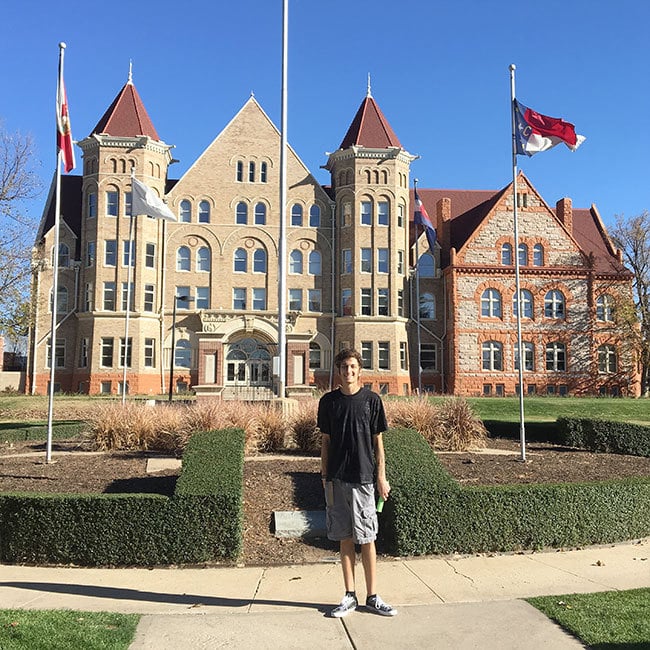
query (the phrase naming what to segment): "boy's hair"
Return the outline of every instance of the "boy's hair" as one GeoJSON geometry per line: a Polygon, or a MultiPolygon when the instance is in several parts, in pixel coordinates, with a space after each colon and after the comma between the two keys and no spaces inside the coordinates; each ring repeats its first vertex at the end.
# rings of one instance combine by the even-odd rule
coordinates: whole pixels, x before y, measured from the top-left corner
{"type": "Polygon", "coordinates": [[[346,360],[350,358],[355,358],[358,362],[360,369],[363,365],[363,360],[361,354],[357,350],[353,349],[342,349],[336,356],[334,361],[335,367],[340,369],[341,364],[346,360]]]}

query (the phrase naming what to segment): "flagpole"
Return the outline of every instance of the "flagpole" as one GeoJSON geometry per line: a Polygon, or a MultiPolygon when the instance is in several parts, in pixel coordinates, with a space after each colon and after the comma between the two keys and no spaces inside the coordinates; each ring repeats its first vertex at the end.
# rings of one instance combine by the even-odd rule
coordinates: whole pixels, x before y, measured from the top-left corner
{"type": "Polygon", "coordinates": [[[287,304],[286,277],[287,273],[286,262],[286,240],[287,164],[287,78],[288,52],[288,0],[283,0],[282,23],[282,71],[281,94],[281,133],[280,156],[280,216],[278,262],[279,281],[278,286],[278,341],[279,373],[278,396],[281,400],[285,397],[286,373],[286,316],[287,304]]]}
{"type": "MultiPolygon", "coordinates": [[[[133,264],[132,258],[134,253],[133,238],[133,230],[134,222],[133,209],[131,209],[131,215],[129,215],[129,233],[128,242],[129,250],[127,274],[126,308],[125,321],[124,349],[123,362],[122,402],[122,404],[126,404],[127,384],[127,367],[129,343],[129,326],[130,312],[131,290],[131,272],[133,264]]],[[[133,179],[135,176],[133,168],[131,175],[132,183],[132,197],[133,195],[133,179]]]]}
{"type": "MultiPolygon", "coordinates": [[[[414,218],[415,234],[415,262],[416,284],[416,313],[417,335],[417,358],[418,380],[418,395],[422,395],[422,378],[421,355],[421,325],[420,302],[419,249],[419,232],[418,225],[414,218]]],[[[416,177],[413,182],[414,184],[414,190],[416,193],[418,180],[416,177]]]]}
{"type": "Polygon", "coordinates": [[[523,371],[525,360],[525,352],[522,345],[521,314],[520,266],[519,261],[519,240],[517,198],[517,157],[516,134],[515,105],[515,64],[510,64],[511,108],[512,143],[513,195],[514,240],[515,246],[514,254],[515,258],[515,284],[517,311],[516,317],[517,331],[517,342],[519,354],[519,365],[518,372],[520,428],[520,458],[521,462],[526,462],[526,452],[525,448],[526,442],[524,412],[523,371]]]}

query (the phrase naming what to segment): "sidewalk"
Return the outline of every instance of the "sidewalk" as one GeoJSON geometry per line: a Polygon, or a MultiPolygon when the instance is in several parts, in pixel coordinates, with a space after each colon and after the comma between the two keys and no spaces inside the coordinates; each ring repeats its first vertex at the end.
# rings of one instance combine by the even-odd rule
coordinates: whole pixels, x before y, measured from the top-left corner
{"type": "MultiPolygon", "coordinates": [[[[382,618],[359,609],[344,619],[331,619],[326,614],[342,595],[341,571],[337,563],[280,567],[256,567],[129,569],[50,568],[0,565],[0,607],[7,608],[134,612],[144,614],[130,650],[150,650],[210,648],[334,648],[349,649],[434,647],[438,649],[569,649],[583,646],[521,599],[528,596],[594,592],[650,587],[650,537],[637,543],[625,543],[580,550],[486,556],[453,556],[384,560],[378,564],[380,594],[400,611],[395,619],[382,618]]],[[[358,570],[360,600],[365,597],[361,566],[358,570]]]]}

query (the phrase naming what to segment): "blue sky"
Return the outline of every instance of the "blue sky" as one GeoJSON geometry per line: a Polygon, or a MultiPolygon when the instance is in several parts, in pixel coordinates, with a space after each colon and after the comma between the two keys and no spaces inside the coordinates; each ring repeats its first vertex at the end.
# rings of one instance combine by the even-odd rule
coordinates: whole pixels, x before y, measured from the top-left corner
{"type": "MultiPolygon", "coordinates": [[[[412,164],[412,176],[418,178],[420,187],[459,189],[499,189],[512,180],[509,63],[517,65],[517,99],[541,113],[570,120],[587,140],[574,154],[562,145],[531,158],[518,157],[518,164],[550,205],[567,195],[576,207],[588,207],[594,202],[608,225],[617,213],[631,217],[649,208],[650,86],[648,74],[647,27],[650,23],[650,3],[638,0],[547,0],[542,3],[495,0],[327,0],[289,0],[288,141],[320,183],[329,184],[329,175],[321,169],[328,151],[336,150],[366,93],[367,75],[371,73],[372,93],[406,150],[421,157],[412,164]]],[[[55,167],[54,106],[59,41],[66,41],[65,75],[74,138],[79,140],[88,135],[127,79],[131,59],[135,84],[163,141],[176,146],[170,176],[178,178],[221,131],[252,93],[277,126],[280,122],[282,0],[126,2],[92,3],[69,0],[64,4],[42,0],[5,3],[0,53],[3,94],[0,115],[7,130],[33,134],[45,187],[55,167]]],[[[40,201],[26,206],[31,216],[39,218],[45,191],[40,201]]]]}

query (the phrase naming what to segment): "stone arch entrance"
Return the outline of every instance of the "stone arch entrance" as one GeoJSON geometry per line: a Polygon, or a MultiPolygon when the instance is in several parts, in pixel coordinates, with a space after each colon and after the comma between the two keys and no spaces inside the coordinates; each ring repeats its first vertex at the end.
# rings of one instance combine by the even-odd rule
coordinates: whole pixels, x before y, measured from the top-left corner
{"type": "Polygon", "coordinates": [[[224,376],[224,386],[232,387],[271,388],[273,379],[272,372],[272,362],[275,346],[251,336],[227,343],[225,353],[224,376]]]}

